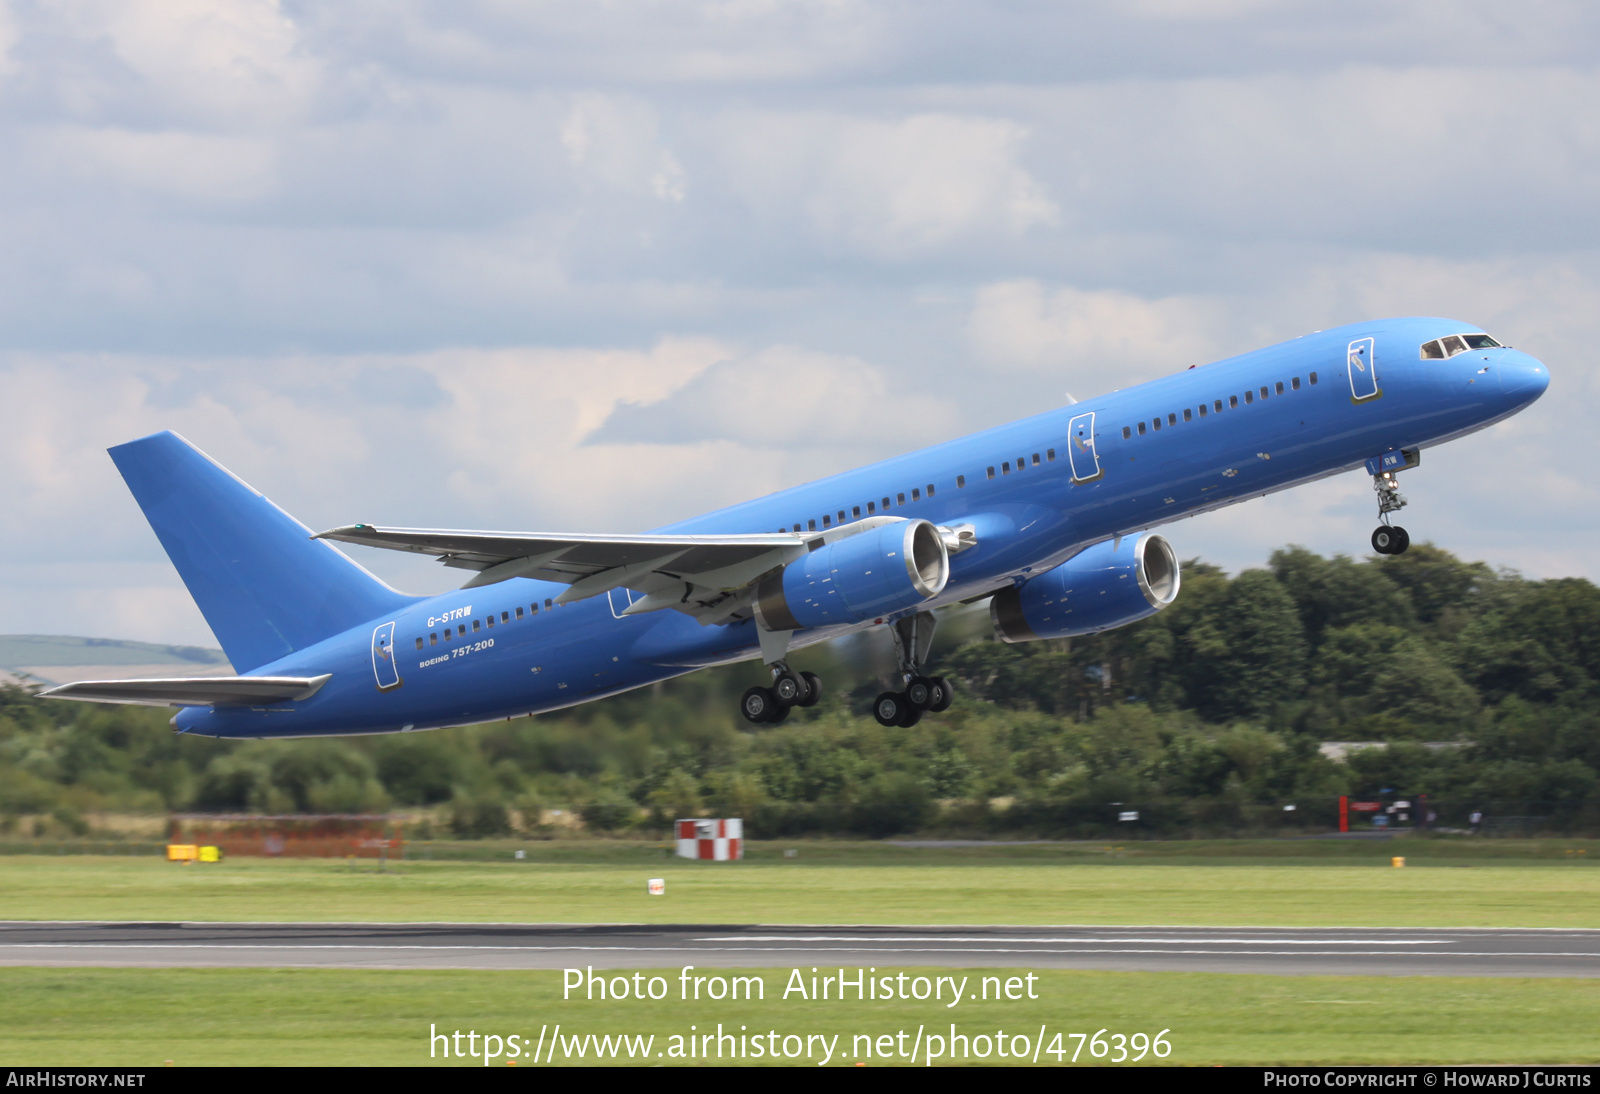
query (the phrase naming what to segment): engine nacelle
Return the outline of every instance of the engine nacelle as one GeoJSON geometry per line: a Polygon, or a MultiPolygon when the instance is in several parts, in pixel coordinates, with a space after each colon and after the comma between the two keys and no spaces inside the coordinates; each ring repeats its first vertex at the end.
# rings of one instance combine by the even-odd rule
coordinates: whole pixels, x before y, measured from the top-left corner
{"type": "Polygon", "coordinates": [[[991,615],[998,637],[1009,643],[1092,634],[1131,623],[1149,616],[1172,603],[1180,588],[1180,568],[1170,544],[1160,535],[1143,533],[1093,546],[1064,563],[1017,586],[1000,591],[991,599],[991,615]]]}
{"type": "Polygon", "coordinates": [[[893,521],[826,544],[764,579],[758,587],[754,607],[758,622],[768,630],[777,631],[855,623],[915,606],[943,591],[949,577],[948,550],[938,530],[932,523],[921,519],[893,521]]]}

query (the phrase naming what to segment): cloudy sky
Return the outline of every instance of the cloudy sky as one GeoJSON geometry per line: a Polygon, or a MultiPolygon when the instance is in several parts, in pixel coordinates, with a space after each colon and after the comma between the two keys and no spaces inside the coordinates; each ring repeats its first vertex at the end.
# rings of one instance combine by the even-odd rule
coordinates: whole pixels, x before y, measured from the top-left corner
{"type": "MultiPolygon", "coordinates": [[[[1391,314],[1444,314],[1480,325],[1551,366],[1550,394],[1515,420],[1428,454],[1404,482],[1412,537],[1536,576],[1600,575],[1596,349],[1600,341],[1600,6],[1576,2],[1137,0],[1114,3],[784,0],[696,2],[427,0],[0,0],[0,598],[5,630],[213,644],[103,449],[162,427],[178,430],[313,527],[350,523],[633,532],[1006,420],[1321,328],[1391,314]]],[[[1357,473],[1169,528],[1178,551],[1240,570],[1289,542],[1360,554],[1376,515],[1368,481],[1357,473]]],[[[360,560],[412,592],[451,587],[436,564],[362,551],[360,560]]]]}

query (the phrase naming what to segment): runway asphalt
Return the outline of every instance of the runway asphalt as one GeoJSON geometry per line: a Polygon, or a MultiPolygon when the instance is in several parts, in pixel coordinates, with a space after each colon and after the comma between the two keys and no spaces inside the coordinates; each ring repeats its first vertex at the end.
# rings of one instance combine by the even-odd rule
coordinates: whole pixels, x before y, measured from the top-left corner
{"type": "Polygon", "coordinates": [[[1574,977],[1600,977],[1600,930],[1524,929],[1077,927],[950,927],[673,925],[316,924],[0,922],[0,966],[437,968],[506,969],[824,966],[894,966],[1009,967],[1280,974],[1574,977]]]}

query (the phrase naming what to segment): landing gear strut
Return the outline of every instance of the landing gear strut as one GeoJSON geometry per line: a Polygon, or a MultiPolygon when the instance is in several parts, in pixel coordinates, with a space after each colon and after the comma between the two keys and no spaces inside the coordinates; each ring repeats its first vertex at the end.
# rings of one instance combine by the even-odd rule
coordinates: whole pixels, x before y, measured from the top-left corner
{"type": "Polygon", "coordinates": [[[873,712],[878,722],[885,727],[899,726],[908,728],[917,724],[925,712],[938,713],[948,709],[953,701],[953,691],[946,678],[924,676],[921,669],[927,658],[937,621],[931,612],[920,612],[915,615],[895,622],[891,628],[895,644],[898,674],[904,685],[904,691],[882,693],[874,703],[873,712]]]}
{"type": "Polygon", "coordinates": [[[1374,489],[1377,494],[1381,525],[1372,533],[1371,542],[1374,550],[1380,554],[1395,555],[1403,553],[1409,546],[1409,535],[1403,527],[1391,526],[1389,514],[1398,511],[1407,504],[1407,499],[1399,493],[1394,471],[1384,471],[1373,476],[1374,489]]]}

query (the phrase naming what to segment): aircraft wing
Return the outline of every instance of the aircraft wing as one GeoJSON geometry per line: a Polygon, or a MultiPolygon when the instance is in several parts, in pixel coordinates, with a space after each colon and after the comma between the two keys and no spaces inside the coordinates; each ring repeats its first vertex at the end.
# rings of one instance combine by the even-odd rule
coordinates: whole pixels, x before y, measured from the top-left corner
{"type": "Polygon", "coordinates": [[[479,571],[462,587],[475,588],[520,576],[570,585],[558,600],[568,603],[624,587],[648,594],[627,609],[631,613],[673,606],[707,622],[723,621],[739,608],[736,595],[766,573],[801,556],[839,532],[731,534],[727,535],[604,535],[491,532],[389,528],[358,524],[318,533],[317,538],[436,556],[446,566],[479,571]]]}
{"type": "Polygon", "coordinates": [[[215,706],[256,705],[309,698],[331,678],[331,673],[313,677],[279,677],[257,676],[105,680],[70,683],[42,692],[41,697],[111,703],[157,706],[215,706]]]}

